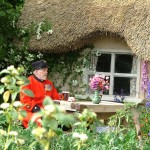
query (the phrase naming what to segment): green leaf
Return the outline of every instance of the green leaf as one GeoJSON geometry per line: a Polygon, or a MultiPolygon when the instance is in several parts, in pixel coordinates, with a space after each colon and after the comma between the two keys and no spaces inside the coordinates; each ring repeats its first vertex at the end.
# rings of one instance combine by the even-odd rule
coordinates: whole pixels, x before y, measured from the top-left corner
{"type": "Polygon", "coordinates": [[[16,98],[18,93],[17,92],[13,92],[12,94],[11,92],[11,97],[12,101],[15,101],[16,98]]]}
{"type": "Polygon", "coordinates": [[[46,97],[43,102],[43,104],[44,106],[52,104],[52,99],[50,97],[46,97]]]}
{"type": "Polygon", "coordinates": [[[25,110],[20,110],[22,111],[19,111],[21,115],[21,116],[26,117],[27,113],[25,110]]]}
{"type": "Polygon", "coordinates": [[[22,76],[21,79],[22,77],[22,81],[23,79],[25,83],[24,84],[24,85],[28,85],[30,83],[29,79],[25,78],[27,77],[22,76]]]}
{"type": "Polygon", "coordinates": [[[4,91],[4,86],[2,85],[0,85],[0,93],[1,95],[4,91]]]}
{"type": "Polygon", "coordinates": [[[32,116],[31,123],[32,123],[38,118],[42,117],[42,112],[37,112],[39,113],[34,113],[33,118],[32,116]]]}
{"type": "Polygon", "coordinates": [[[58,126],[58,121],[56,119],[52,119],[48,120],[49,119],[45,118],[42,120],[42,123],[43,127],[49,127],[54,130],[56,130],[58,126]]]}
{"type": "Polygon", "coordinates": [[[56,117],[59,123],[63,124],[64,125],[69,126],[72,122],[73,124],[74,120],[72,116],[73,115],[63,114],[58,114],[56,117]]]}
{"type": "Polygon", "coordinates": [[[13,120],[17,120],[18,118],[18,114],[16,110],[12,110],[11,113],[11,117],[12,115],[13,120]]]}
{"type": "Polygon", "coordinates": [[[16,86],[14,85],[11,85],[7,86],[7,89],[11,90],[15,90],[16,88],[16,86]]]}
{"type": "Polygon", "coordinates": [[[34,97],[34,95],[32,91],[27,89],[23,89],[22,92],[31,97],[34,97]]]}
{"type": "Polygon", "coordinates": [[[5,12],[1,10],[0,13],[0,17],[2,17],[6,16],[6,13],[5,12]]]}
{"type": "Polygon", "coordinates": [[[15,78],[18,80],[22,80],[22,77],[16,75],[15,78]]]}
{"type": "Polygon", "coordinates": [[[16,80],[13,76],[10,80],[12,85],[15,85],[16,81],[16,80]]]}
{"type": "Polygon", "coordinates": [[[0,74],[7,73],[9,74],[11,72],[9,70],[5,69],[1,71],[0,74]]]}
{"type": "Polygon", "coordinates": [[[7,150],[9,146],[13,140],[14,139],[8,139],[5,144],[7,146],[5,147],[7,150]]]}

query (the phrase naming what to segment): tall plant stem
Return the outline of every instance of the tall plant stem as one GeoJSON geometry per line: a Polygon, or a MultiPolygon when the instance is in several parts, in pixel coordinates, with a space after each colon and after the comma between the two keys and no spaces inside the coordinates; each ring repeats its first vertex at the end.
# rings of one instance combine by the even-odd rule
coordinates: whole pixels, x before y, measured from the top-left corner
{"type": "MultiPolygon", "coordinates": [[[[7,147],[7,141],[9,140],[9,136],[7,136],[5,143],[4,150],[7,150],[8,145],[7,147]]],[[[9,133],[11,128],[11,124],[10,122],[8,128],[7,133],[9,133]]]]}
{"type": "Polygon", "coordinates": [[[48,141],[44,149],[45,150],[49,150],[50,144],[48,141]]]}

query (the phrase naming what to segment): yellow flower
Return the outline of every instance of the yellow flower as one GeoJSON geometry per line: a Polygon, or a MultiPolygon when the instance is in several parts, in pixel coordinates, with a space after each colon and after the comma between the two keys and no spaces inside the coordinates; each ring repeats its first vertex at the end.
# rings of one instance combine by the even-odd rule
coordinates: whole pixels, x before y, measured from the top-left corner
{"type": "Polygon", "coordinates": [[[18,120],[22,121],[23,119],[22,115],[20,114],[18,114],[18,120]]]}
{"type": "Polygon", "coordinates": [[[37,127],[39,128],[36,128],[32,130],[32,134],[40,138],[42,138],[44,133],[46,132],[46,129],[41,127],[37,127]]]}
{"type": "Polygon", "coordinates": [[[54,137],[56,134],[54,131],[50,129],[48,133],[48,137],[54,137]]]}
{"type": "Polygon", "coordinates": [[[3,95],[3,98],[5,102],[7,102],[10,96],[10,91],[6,91],[3,95]]]}
{"type": "Polygon", "coordinates": [[[1,135],[5,135],[6,133],[7,132],[3,130],[1,129],[0,128],[0,133],[1,135]]]}
{"type": "Polygon", "coordinates": [[[24,81],[22,79],[21,81],[17,81],[16,84],[21,85],[25,84],[24,83],[24,81]]]}

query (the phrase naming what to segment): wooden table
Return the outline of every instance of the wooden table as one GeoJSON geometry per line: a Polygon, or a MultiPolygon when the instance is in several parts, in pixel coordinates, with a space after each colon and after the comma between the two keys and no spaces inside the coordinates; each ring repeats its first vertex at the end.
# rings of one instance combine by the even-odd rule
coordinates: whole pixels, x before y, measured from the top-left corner
{"type": "MultiPolygon", "coordinates": [[[[101,101],[101,103],[99,104],[94,104],[90,101],[79,101],[75,102],[61,101],[57,101],[56,103],[61,105],[61,106],[65,107],[65,108],[68,113],[73,113],[77,111],[82,113],[83,109],[87,109],[92,111],[96,113],[98,118],[105,121],[103,122],[106,123],[107,123],[108,118],[115,114],[117,110],[122,108],[122,109],[126,106],[122,103],[111,102],[105,101],[101,101]]],[[[136,120],[134,121],[136,121],[135,125],[137,132],[138,136],[139,135],[140,129],[140,127],[138,119],[137,119],[139,115],[139,113],[136,108],[131,108],[131,110],[133,114],[134,118],[136,118],[136,120]]]]}
{"type": "Polygon", "coordinates": [[[57,102],[62,106],[65,107],[66,111],[69,111],[67,112],[71,113],[76,111],[81,112],[84,110],[82,109],[87,109],[92,111],[96,113],[98,118],[105,120],[106,120],[111,116],[115,114],[118,109],[124,108],[124,104],[120,103],[111,102],[105,101],[101,101],[101,103],[99,104],[94,104],[90,101],[82,101],[72,102],[62,101],[57,102]]]}

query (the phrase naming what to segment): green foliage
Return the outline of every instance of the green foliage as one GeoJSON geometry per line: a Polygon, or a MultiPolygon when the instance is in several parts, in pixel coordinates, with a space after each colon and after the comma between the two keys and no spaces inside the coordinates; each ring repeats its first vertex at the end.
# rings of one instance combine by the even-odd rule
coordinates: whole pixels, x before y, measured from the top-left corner
{"type": "Polygon", "coordinates": [[[1,0],[0,3],[0,18],[1,22],[0,27],[0,60],[1,60],[5,57],[7,58],[8,55],[7,55],[10,48],[13,47],[12,40],[13,42],[13,38],[17,35],[17,29],[16,22],[17,22],[21,12],[22,6],[23,8],[24,1],[22,0],[14,1],[16,0],[8,1],[1,0]]]}
{"type": "Polygon", "coordinates": [[[30,66],[32,61],[36,59],[40,59],[44,56],[40,52],[36,53],[30,52],[28,50],[29,41],[31,37],[31,36],[36,35],[38,40],[38,37],[44,32],[48,31],[48,35],[51,28],[51,24],[47,21],[39,22],[41,23],[32,22],[28,27],[24,27],[20,28],[17,25],[18,20],[21,14],[22,9],[24,4],[24,0],[11,0],[13,1],[7,0],[1,0],[0,3],[0,18],[1,22],[0,27],[0,70],[1,70],[13,64],[16,68],[20,65],[24,66],[26,69],[25,75],[26,73],[26,75],[31,73],[31,68],[30,66]],[[13,59],[8,59],[11,57],[13,59]]]}
{"type": "Polygon", "coordinates": [[[125,103],[125,107],[122,109],[117,110],[116,114],[109,118],[109,123],[107,123],[111,126],[121,127],[125,125],[125,124],[128,125],[128,127],[129,127],[133,128],[134,126],[133,119],[133,115],[131,111],[131,108],[136,107],[138,106],[134,103],[125,103]],[[124,125],[123,122],[125,123],[124,125]]]}
{"type": "MultiPolygon", "coordinates": [[[[0,139],[2,142],[2,144],[0,148],[5,150],[10,149],[23,149],[26,144],[30,145],[30,149],[37,147],[41,149],[44,148],[45,150],[49,150],[50,144],[50,139],[57,135],[61,134],[62,130],[58,127],[59,124],[66,125],[70,125],[73,120],[71,116],[67,114],[65,114],[65,110],[62,108],[54,104],[51,99],[47,97],[44,102],[44,109],[40,109],[42,110],[38,113],[35,113],[28,129],[23,129],[23,128],[19,119],[21,115],[22,117],[24,112],[20,111],[21,103],[18,101],[16,101],[17,97],[17,95],[21,90],[23,85],[25,85],[29,83],[28,81],[22,74],[24,70],[23,68],[14,68],[14,66],[10,66],[0,72],[1,76],[2,74],[3,76],[1,79],[1,94],[3,94],[3,102],[0,106],[1,110],[0,111],[0,139]],[[38,126],[33,124],[38,120],[42,121],[40,122],[42,126],[43,127],[39,127],[38,126]],[[28,139],[29,139],[26,143],[24,141],[28,139]]],[[[26,91],[29,95],[32,93],[27,92],[26,91]]]]}
{"type": "Polygon", "coordinates": [[[44,59],[48,62],[49,66],[49,77],[54,83],[58,90],[61,91],[62,87],[66,85],[67,85],[68,89],[64,89],[70,91],[70,95],[78,94],[82,94],[85,93],[87,86],[83,82],[79,82],[82,81],[83,73],[85,67],[89,66],[90,61],[91,53],[90,51],[86,52],[82,49],[81,51],[81,49],[77,51],[66,52],[68,53],[52,54],[45,54],[43,55],[44,59]]]}
{"type": "Polygon", "coordinates": [[[143,139],[148,138],[149,140],[147,141],[150,145],[150,102],[149,100],[147,101],[146,101],[144,105],[140,107],[140,110],[139,111],[141,112],[139,116],[139,120],[141,129],[141,135],[143,139]]]}

